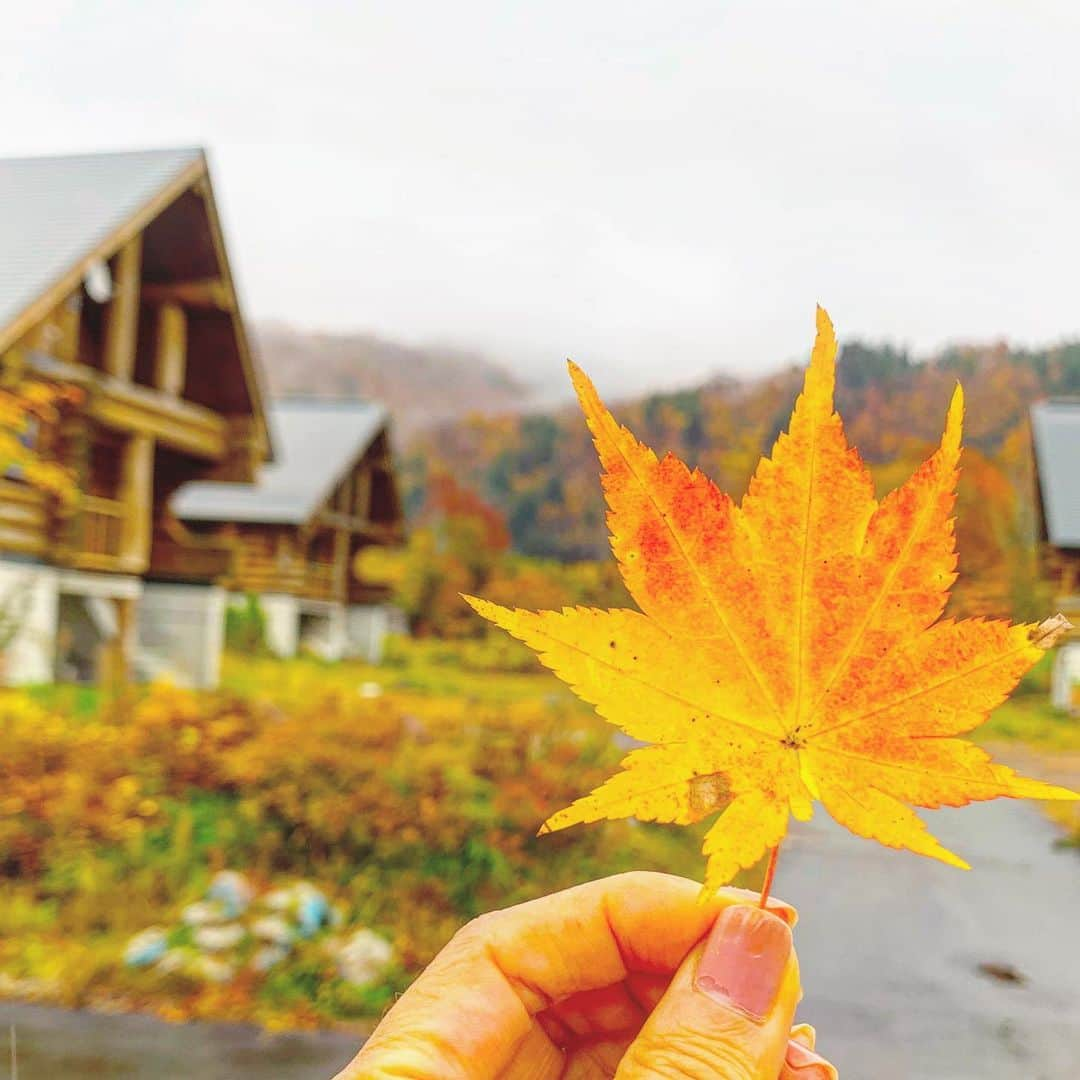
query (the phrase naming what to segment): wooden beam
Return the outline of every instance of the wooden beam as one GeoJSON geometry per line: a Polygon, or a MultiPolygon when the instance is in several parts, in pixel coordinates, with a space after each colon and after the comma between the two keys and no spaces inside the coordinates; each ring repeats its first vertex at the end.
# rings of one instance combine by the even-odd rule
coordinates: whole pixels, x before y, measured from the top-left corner
{"type": "Polygon", "coordinates": [[[170,301],[162,304],[158,310],[154,378],[155,386],[170,397],[180,397],[185,385],[187,353],[187,324],[185,311],[178,303],[170,301]]]}
{"type": "Polygon", "coordinates": [[[73,294],[32,327],[16,344],[16,348],[37,351],[62,361],[73,363],[78,359],[78,347],[80,308],[78,294],[73,294]]]}
{"type": "Polygon", "coordinates": [[[224,417],[212,410],[180,398],[171,398],[154,389],[105,377],[84,365],[64,363],[53,359],[30,356],[28,369],[43,377],[72,384],[86,390],[86,402],[76,417],[92,419],[117,431],[149,434],[158,442],[194,456],[221,462],[229,452],[231,427],[224,417]]]}
{"type": "Polygon", "coordinates": [[[348,514],[352,512],[352,501],[354,496],[353,489],[353,478],[351,474],[347,474],[340,483],[336,494],[333,501],[333,508],[341,512],[348,514]]]}
{"type": "Polygon", "coordinates": [[[333,598],[344,602],[346,598],[348,582],[349,568],[350,533],[344,529],[337,529],[334,534],[333,559],[333,598]]]}
{"type": "Polygon", "coordinates": [[[73,294],[58,307],[58,323],[61,333],[55,354],[57,358],[67,362],[74,363],[78,361],[81,313],[81,294],[73,294]]]}
{"type": "Polygon", "coordinates": [[[125,561],[145,569],[149,563],[153,493],[154,440],[146,434],[133,434],[128,439],[122,451],[119,490],[119,501],[123,503],[125,511],[123,548],[122,555],[125,561]]]}
{"type": "Polygon", "coordinates": [[[46,550],[48,537],[48,520],[45,495],[37,489],[21,483],[0,477],[0,551],[14,551],[26,554],[41,555],[46,550]]]}
{"type": "Polygon", "coordinates": [[[231,311],[234,306],[232,293],[229,287],[224,281],[217,279],[201,279],[167,283],[146,283],[143,287],[143,299],[149,303],[176,303],[192,308],[231,311]]]}
{"type": "Polygon", "coordinates": [[[356,518],[362,521],[368,521],[370,517],[370,511],[372,488],[372,471],[370,467],[366,467],[355,477],[355,489],[354,504],[351,509],[356,518]]]}
{"type": "Polygon", "coordinates": [[[178,399],[168,399],[155,392],[132,386],[129,393],[119,393],[114,385],[108,391],[95,394],[89,398],[86,413],[93,419],[109,427],[126,432],[142,432],[171,447],[204,459],[220,461],[227,455],[227,423],[214,412],[178,399]]]}
{"type": "Polygon", "coordinates": [[[309,522],[307,528],[317,528],[321,527],[344,530],[356,536],[382,543],[394,543],[402,538],[404,531],[403,526],[397,523],[379,524],[350,515],[346,515],[330,510],[321,510],[309,522]]]}
{"type": "Polygon", "coordinates": [[[230,314],[258,430],[260,458],[265,460],[272,450],[266,415],[260,370],[254,359],[247,334],[225,244],[223,231],[208,171],[204,168],[203,172],[193,187],[203,200],[218,263],[220,277],[226,283],[232,302],[230,314]]]}
{"type": "Polygon", "coordinates": [[[113,295],[107,313],[103,361],[103,367],[106,373],[125,382],[131,381],[135,362],[138,323],[142,241],[141,234],[136,234],[118,251],[113,276],[113,295]]]}
{"type": "Polygon", "coordinates": [[[117,627],[116,637],[104,644],[99,662],[99,678],[103,688],[114,693],[122,691],[130,681],[135,642],[137,613],[137,601],[133,598],[114,598],[112,602],[115,608],[117,627]]]}
{"type": "Polygon", "coordinates": [[[122,246],[139,233],[184,191],[206,175],[206,159],[200,153],[189,165],[95,247],[76,262],[43,293],[37,297],[12,321],[0,327],[0,354],[28,332],[67,296],[77,291],[90,265],[100,260],[110,258],[122,246]]]}

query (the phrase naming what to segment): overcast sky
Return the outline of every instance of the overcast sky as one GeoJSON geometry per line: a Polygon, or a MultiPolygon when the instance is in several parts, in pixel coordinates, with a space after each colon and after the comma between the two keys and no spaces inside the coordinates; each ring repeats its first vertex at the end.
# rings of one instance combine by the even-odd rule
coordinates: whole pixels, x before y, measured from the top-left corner
{"type": "Polygon", "coordinates": [[[1080,334],[1080,6],[1073,0],[905,0],[634,2],[627,0],[396,0],[288,3],[273,0],[14,0],[5,6],[0,91],[0,152],[13,154],[199,143],[208,146],[235,267],[249,315],[333,330],[369,330],[412,342],[435,340],[480,346],[535,380],[561,380],[568,353],[619,389],[688,382],[714,370],[754,373],[804,354],[817,299],[830,308],[842,337],[889,338],[924,352],[952,339],[1001,339],[1030,344],[1080,334]]]}

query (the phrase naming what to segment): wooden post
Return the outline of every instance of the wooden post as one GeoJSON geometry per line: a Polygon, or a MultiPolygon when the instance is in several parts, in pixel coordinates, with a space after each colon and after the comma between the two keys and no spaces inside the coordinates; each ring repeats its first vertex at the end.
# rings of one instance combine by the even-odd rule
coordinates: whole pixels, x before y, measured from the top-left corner
{"type": "Polygon", "coordinates": [[[354,497],[353,475],[349,474],[343,479],[333,501],[334,508],[338,511],[345,515],[351,515],[353,508],[352,504],[354,497]]]}
{"type": "Polygon", "coordinates": [[[187,323],[185,310],[178,303],[166,302],[158,307],[154,380],[154,385],[162,392],[173,397],[180,396],[183,390],[186,376],[187,342],[187,323]]]}
{"type": "Polygon", "coordinates": [[[338,528],[334,534],[333,563],[333,599],[343,602],[347,602],[348,568],[348,558],[350,543],[350,534],[346,529],[338,528]]]}
{"type": "Polygon", "coordinates": [[[372,475],[372,468],[369,463],[355,478],[355,492],[353,513],[356,518],[365,522],[370,521],[371,497],[373,476],[372,475]]]}
{"type": "Polygon", "coordinates": [[[132,598],[115,598],[113,602],[115,609],[117,624],[117,635],[103,647],[100,663],[99,679],[104,688],[115,693],[121,691],[129,682],[134,651],[136,618],[136,600],[132,598]]]}
{"type": "Polygon", "coordinates": [[[124,522],[123,559],[133,573],[145,570],[149,559],[153,494],[153,474],[154,440],[147,434],[134,434],[129,437],[122,453],[119,498],[123,504],[125,513],[124,522]]]}
{"type": "Polygon", "coordinates": [[[81,309],[80,294],[75,294],[67,299],[58,309],[61,335],[55,354],[57,358],[69,363],[76,363],[79,358],[79,348],[81,309]]]}
{"type": "Polygon", "coordinates": [[[125,381],[131,380],[134,369],[140,295],[141,255],[141,234],[137,234],[116,255],[113,286],[114,292],[108,311],[104,348],[103,367],[107,374],[125,381]]]}

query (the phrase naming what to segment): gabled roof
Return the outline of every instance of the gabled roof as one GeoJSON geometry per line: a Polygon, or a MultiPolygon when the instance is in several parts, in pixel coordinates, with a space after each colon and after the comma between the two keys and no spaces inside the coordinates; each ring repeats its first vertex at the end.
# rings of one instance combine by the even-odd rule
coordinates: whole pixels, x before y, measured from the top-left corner
{"type": "Polygon", "coordinates": [[[1036,404],[1031,410],[1035,452],[1047,538],[1052,545],[1065,548],[1080,548],[1080,399],[1059,399],[1036,404]]]}
{"type": "Polygon", "coordinates": [[[389,418],[383,406],[369,402],[300,399],[277,402],[271,407],[269,418],[276,454],[275,462],[262,468],[254,486],[212,482],[193,482],[182,487],[172,499],[172,511],[181,520],[301,524],[308,520],[384,429],[389,418]]]}
{"type": "Polygon", "coordinates": [[[262,423],[263,399],[258,370],[254,363],[237,301],[204,151],[195,147],[156,150],[0,159],[0,353],[9,347],[79,287],[92,263],[111,258],[121,247],[150,224],[188,190],[199,184],[217,257],[218,269],[230,296],[231,325],[253,414],[262,423]]]}
{"type": "Polygon", "coordinates": [[[81,263],[108,255],[98,250],[175,183],[186,187],[206,167],[201,149],[186,148],[137,152],[12,159],[0,159],[0,331],[13,324],[23,312],[81,263]]]}

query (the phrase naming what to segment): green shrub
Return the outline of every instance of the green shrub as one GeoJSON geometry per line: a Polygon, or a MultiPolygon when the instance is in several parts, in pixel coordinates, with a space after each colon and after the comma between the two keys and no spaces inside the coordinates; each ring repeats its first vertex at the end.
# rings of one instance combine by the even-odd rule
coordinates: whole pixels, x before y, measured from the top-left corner
{"type": "Polygon", "coordinates": [[[259,655],[267,652],[266,617],[258,598],[254,593],[247,593],[243,603],[229,606],[226,613],[225,638],[227,648],[248,655],[259,655]]]}

